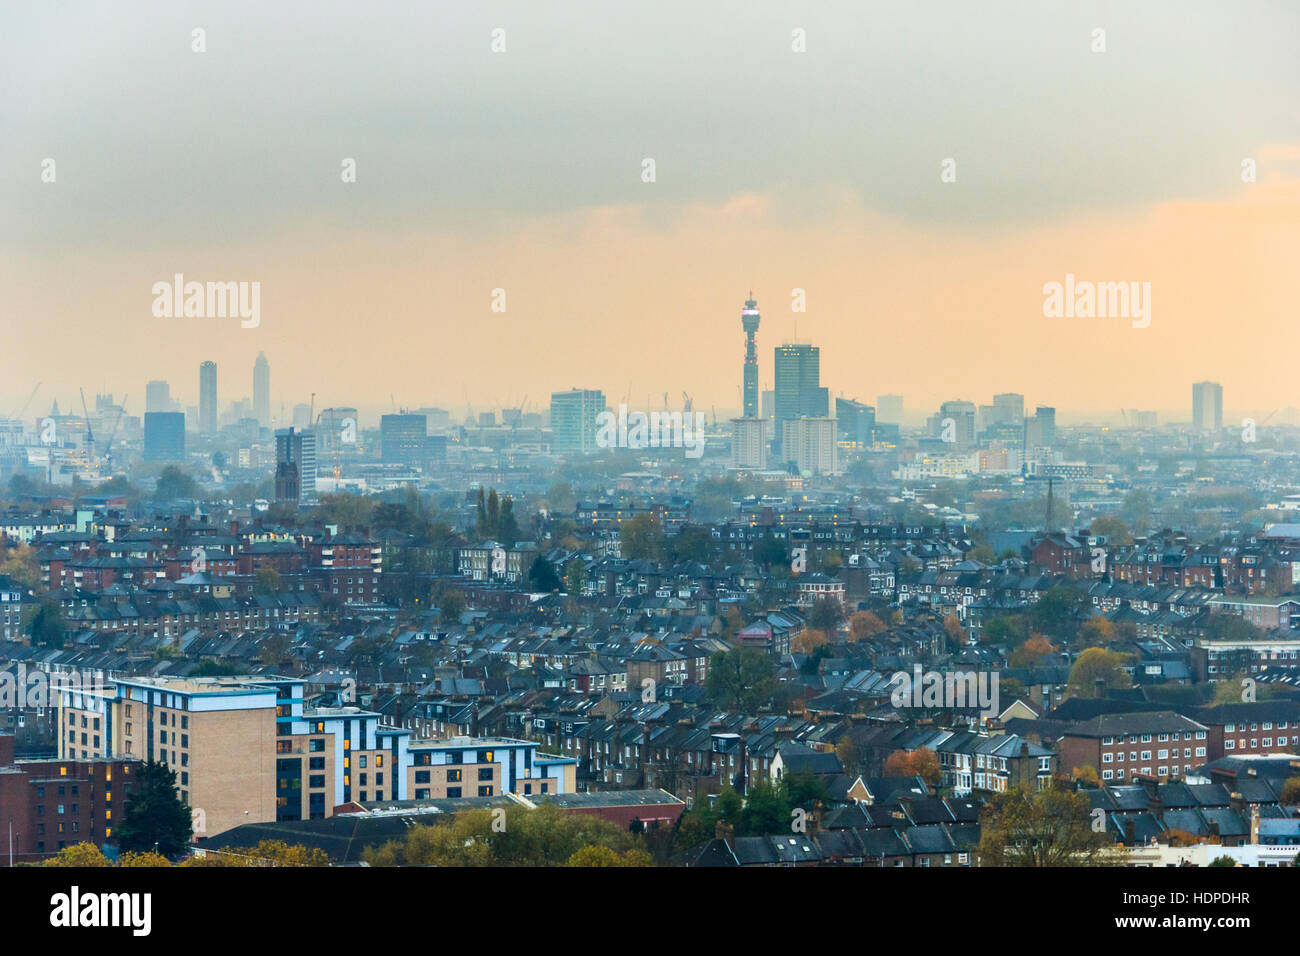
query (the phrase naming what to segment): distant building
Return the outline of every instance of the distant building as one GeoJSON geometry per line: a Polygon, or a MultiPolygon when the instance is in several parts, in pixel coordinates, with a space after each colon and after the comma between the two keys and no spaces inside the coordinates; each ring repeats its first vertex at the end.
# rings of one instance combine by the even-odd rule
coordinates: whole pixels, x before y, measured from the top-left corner
{"type": "MultiPolygon", "coordinates": [[[[0,734],[0,830],[5,834],[7,852],[0,851],[7,862],[28,863],[50,857],[67,847],[86,842],[99,846],[111,841],[113,825],[111,810],[124,804],[131,790],[131,783],[141,763],[134,757],[73,759],[69,757],[15,760],[14,736],[0,734]]],[[[75,737],[94,738],[97,744],[110,730],[99,716],[68,732],[75,737]]]]}
{"type": "Polygon", "coordinates": [[[607,407],[603,391],[576,388],[568,391],[552,393],[550,406],[552,437],[551,447],[554,454],[561,455],[590,454],[596,450],[597,418],[607,407]]]}
{"type": "Polygon", "coordinates": [[[767,422],[761,418],[732,418],[732,455],[731,464],[733,468],[749,470],[763,470],[767,468],[767,444],[766,437],[767,422]]]}
{"type": "Polygon", "coordinates": [[[756,333],[760,324],[760,312],[751,292],[742,309],[742,327],[746,336],[746,346],[743,370],[743,406],[742,413],[744,418],[751,419],[759,417],[758,360],[756,346],[756,333]]]}
{"type": "Polygon", "coordinates": [[[1196,429],[1205,431],[1222,429],[1222,386],[1214,382],[1204,381],[1193,385],[1193,424],[1196,429]]]}
{"type": "Polygon", "coordinates": [[[386,414],[381,417],[380,429],[381,435],[381,458],[385,464],[417,465],[424,460],[427,448],[427,420],[424,415],[414,414],[386,414]]]}
{"type": "Polygon", "coordinates": [[[146,412],[169,412],[173,410],[173,405],[168,382],[159,380],[153,380],[146,384],[146,412]]]}
{"type": "Polygon", "coordinates": [[[793,460],[793,456],[784,450],[784,424],[805,417],[819,418],[829,415],[829,391],[820,385],[820,348],[807,344],[789,344],[776,347],[774,357],[774,392],[776,437],[779,459],[783,461],[793,460]]]}
{"type": "Polygon", "coordinates": [[[876,423],[876,407],[848,399],[836,398],[836,419],[838,423],[839,441],[858,448],[871,448],[874,444],[874,431],[876,423]]]}
{"type": "Polygon", "coordinates": [[[298,431],[293,428],[276,430],[276,454],[275,493],[277,501],[290,502],[303,506],[317,504],[316,479],[317,474],[315,434],[311,431],[298,431]]]}
{"type": "Polygon", "coordinates": [[[270,372],[269,363],[264,353],[259,352],[254,366],[253,379],[253,416],[257,421],[259,427],[270,427],[270,372]]]}
{"type": "Polygon", "coordinates": [[[836,441],[837,422],[832,417],[808,417],[785,422],[783,426],[782,443],[783,454],[786,460],[793,462],[801,473],[830,475],[839,473],[836,441]]]}
{"type": "Polygon", "coordinates": [[[173,462],[185,460],[185,414],[178,412],[146,412],[144,416],[144,443],[143,456],[146,461],[161,462],[173,462]]]}
{"type": "Polygon", "coordinates": [[[200,365],[199,400],[199,431],[201,435],[208,436],[215,435],[217,431],[217,412],[218,402],[217,379],[217,364],[212,361],[205,361],[200,365]]]}
{"type": "Polygon", "coordinates": [[[903,424],[904,406],[904,400],[902,395],[879,395],[876,406],[877,412],[876,416],[878,422],[899,425],[903,424]]]}
{"type": "Polygon", "coordinates": [[[1038,406],[1034,417],[1025,419],[1025,444],[1030,447],[1051,446],[1055,444],[1055,408],[1047,406],[1038,406]]]}

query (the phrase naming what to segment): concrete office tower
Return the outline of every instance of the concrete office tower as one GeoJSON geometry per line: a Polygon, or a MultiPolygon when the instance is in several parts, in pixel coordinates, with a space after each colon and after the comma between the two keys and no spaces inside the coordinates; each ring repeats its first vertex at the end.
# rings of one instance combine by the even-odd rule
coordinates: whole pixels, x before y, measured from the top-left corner
{"type": "Polygon", "coordinates": [[[299,429],[307,428],[311,426],[311,408],[309,404],[303,404],[301,403],[294,406],[292,416],[293,427],[299,429]]]}
{"type": "Polygon", "coordinates": [[[1034,417],[1025,419],[1025,435],[1024,442],[1027,447],[1046,446],[1052,446],[1055,442],[1055,408],[1048,406],[1038,406],[1034,417]]]}
{"type": "Polygon", "coordinates": [[[185,414],[177,412],[146,412],[144,416],[144,441],[143,454],[144,460],[154,462],[166,462],[183,461],[185,457],[185,414]]]}
{"type": "Polygon", "coordinates": [[[937,414],[930,417],[928,421],[928,430],[931,438],[937,438],[960,447],[968,447],[975,442],[976,432],[976,408],[972,402],[960,400],[953,400],[942,403],[937,414]]]}
{"type": "Polygon", "coordinates": [[[260,427],[270,427],[270,372],[269,363],[264,354],[260,352],[255,362],[253,374],[253,415],[256,419],[260,427]]]}
{"type": "Polygon", "coordinates": [[[746,347],[743,371],[743,417],[747,419],[758,418],[760,413],[759,407],[758,368],[755,336],[760,324],[760,313],[751,291],[742,311],[742,326],[746,336],[746,347]]]}
{"type": "Polygon", "coordinates": [[[573,388],[569,391],[552,393],[550,407],[552,436],[551,447],[554,454],[561,455],[588,454],[596,451],[597,418],[606,408],[605,395],[599,390],[573,388]]]}
{"type": "Polygon", "coordinates": [[[301,506],[317,504],[316,487],[316,449],[315,436],[312,431],[299,431],[289,428],[275,431],[276,447],[275,493],[277,501],[292,502],[301,506]]]}
{"type": "Polygon", "coordinates": [[[776,347],[774,357],[774,375],[775,435],[778,457],[781,461],[789,460],[781,446],[784,441],[784,423],[806,417],[825,417],[829,415],[829,397],[827,389],[820,386],[819,370],[820,348],[806,344],[789,344],[776,347]]]}
{"type": "Polygon", "coordinates": [[[1024,395],[1015,393],[994,394],[991,420],[984,425],[1010,423],[1021,425],[1024,417],[1024,395]]]}
{"type": "Polygon", "coordinates": [[[422,414],[386,414],[381,416],[381,460],[386,464],[414,465],[422,463],[426,456],[427,446],[427,418],[422,414]]]}
{"type": "Polygon", "coordinates": [[[217,366],[215,362],[205,361],[200,365],[199,376],[199,434],[208,436],[217,434],[217,366]]]}
{"type": "Polygon", "coordinates": [[[869,449],[873,447],[876,421],[876,411],[874,407],[854,400],[836,398],[836,418],[838,422],[839,439],[855,447],[869,449]]]}
{"type": "Polygon", "coordinates": [[[1214,382],[1204,381],[1193,385],[1193,425],[1198,430],[1218,430],[1222,428],[1222,386],[1214,382]]]}
{"type": "Polygon", "coordinates": [[[767,421],[761,418],[732,418],[732,451],[731,464],[733,468],[748,470],[764,470],[767,466],[767,421]]]}
{"type": "Polygon", "coordinates": [[[785,459],[794,462],[801,474],[829,475],[838,473],[837,443],[836,439],[837,423],[833,417],[805,417],[783,423],[782,446],[785,459]]]}
{"type": "Polygon", "coordinates": [[[146,413],[158,413],[169,412],[173,410],[169,385],[166,381],[154,380],[147,383],[146,390],[146,413]]]}
{"type": "Polygon", "coordinates": [[[882,395],[878,397],[876,416],[877,422],[901,425],[903,421],[904,407],[904,400],[902,395],[882,395]]]}

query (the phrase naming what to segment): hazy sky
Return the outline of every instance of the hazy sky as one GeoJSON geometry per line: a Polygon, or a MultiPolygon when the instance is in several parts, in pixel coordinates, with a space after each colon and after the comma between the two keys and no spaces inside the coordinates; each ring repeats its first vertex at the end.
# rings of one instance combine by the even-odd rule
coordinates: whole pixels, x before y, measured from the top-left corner
{"type": "Polygon", "coordinates": [[[738,310],[751,287],[762,309],[760,387],[771,388],[772,347],[796,336],[822,346],[822,384],[851,398],[902,392],[912,413],[956,397],[985,403],[1000,390],[1065,409],[1156,408],[1189,416],[1192,381],[1221,380],[1227,409],[1258,412],[1300,403],[1283,357],[1295,351],[1300,238],[1300,6],[1292,2],[761,2],[651,2],[159,3],[20,2],[0,12],[0,417],[15,410],[38,380],[45,382],[27,417],[105,386],[142,412],[145,381],[163,377],[182,401],[196,404],[199,361],[220,363],[220,403],[251,394],[253,359],[264,350],[272,365],[273,413],[316,392],[318,405],[476,407],[545,406],[553,389],[595,387],[638,408],[689,392],[701,407],[737,408],[744,345],[738,310]],[[152,284],[178,273],[191,280],[261,282],[261,326],[243,330],[237,319],[154,318],[152,284]],[[1123,318],[1044,318],[1042,286],[1070,273],[1083,280],[1151,282],[1151,326],[1139,329],[1123,318]],[[806,290],[807,313],[791,312],[792,289],[806,290]],[[343,159],[356,159],[357,182],[341,181],[343,159]],[[956,183],[940,181],[944,159],[956,160],[956,183]],[[493,289],[506,290],[506,312],[491,312],[493,289]],[[1255,160],[1258,182],[1242,183],[1245,158],[1255,160]],[[44,159],[55,159],[56,182],[41,182],[44,159]],[[206,53],[192,52],[194,28],[205,30],[206,53]],[[794,29],[806,31],[806,53],[791,50],[794,29]],[[654,158],[656,181],[642,182],[644,158],[654,158]],[[504,29],[505,53],[493,53],[493,29],[504,29]]]}

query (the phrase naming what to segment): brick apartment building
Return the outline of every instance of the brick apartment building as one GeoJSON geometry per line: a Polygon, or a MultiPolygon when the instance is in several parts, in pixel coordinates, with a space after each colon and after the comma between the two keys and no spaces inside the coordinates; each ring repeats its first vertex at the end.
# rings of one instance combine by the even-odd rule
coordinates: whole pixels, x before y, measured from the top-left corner
{"type": "Polygon", "coordinates": [[[139,761],[120,759],[69,760],[57,759],[15,760],[13,735],[0,735],[0,855],[5,866],[9,863],[8,850],[12,844],[12,863],[33,862],[53,855],[63,848],[85,841],[100,846],[111,839],[115,818],[121,812],[139,761]]]}
{"type": "Polygon", "coordinates": [[[1059,747],[1060,766],[1064,772],[1077,767],[1091,766],[1097,770],[1103,782],[1130,781],[1137,775],[1160,778],[1180,778],[1207,761],[1208,747],[1208,729],[1205,725],[1171,712],[1106,714],[1074,724],[1062,736],[1059,747]]]}

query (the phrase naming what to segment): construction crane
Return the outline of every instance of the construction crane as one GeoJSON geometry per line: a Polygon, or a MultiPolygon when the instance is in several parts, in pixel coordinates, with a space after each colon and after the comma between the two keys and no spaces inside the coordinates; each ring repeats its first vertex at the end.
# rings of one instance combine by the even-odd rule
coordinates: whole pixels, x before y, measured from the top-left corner
{"type": "Polygon", "coordinates": [[[682,395],[684,403],[684,412],[691,412],[693,409],[693,400],[689,394],[684,391],[683,390],[682,395]]]}
{"type": "Polygon", "coordinates": [[[119,427],[126,413],[126,403],[129,397],[128,395],[124,395],[120,406],[120,410],[108,438],[104,452],[103,461],[111,475],[112,463],[112,446],[119,427]]]}
{"type": "Polygon", "coordinates": [[[84,388],[80,388],[80,394],[86,423],[87,443],[87,466],[95,460],[94,449],[94,439],[92,427],[84,392],[84,388]]]}
{"type": "Polygon", "coordinates": [[[38,382],[26,400],[18,410],[18,411],[9,417],[13,419],[19,419],[34,399],[42,384],[41,382],[38,382]]]}

